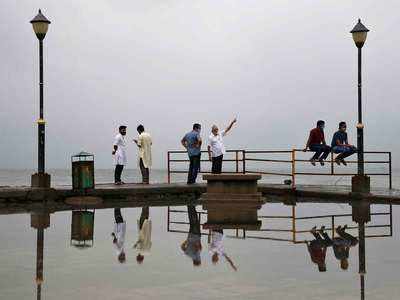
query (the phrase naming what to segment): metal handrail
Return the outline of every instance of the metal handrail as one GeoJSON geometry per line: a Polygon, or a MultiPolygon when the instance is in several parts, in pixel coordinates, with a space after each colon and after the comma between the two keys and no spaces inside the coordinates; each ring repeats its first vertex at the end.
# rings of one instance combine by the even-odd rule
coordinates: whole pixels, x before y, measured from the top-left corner
{"type": "MultiPolygon", "coordinates": [[[[235,165],[234,171],[223,171],[222,173],[230,174],[239,173],[255,173],[263,175],[290,177],[292,189],[296,187],[296,176],[353,176],[358,174],[353,172],[345,173],[341,172],[337,174],[335,167],[335,154],[331,151],[330,159],[325,160],[325,163],[331,166],[326,172],[312,172],[298,171],[298,165],[302,163],[309,163],[309,160],[297,158],[297,152],[304,152],[302,149],[295,149],[289,150],[244,150],[240,149],[234,150],[228,150],[225,152],[234,154],[234,158],[224,158],[224,162],[236,164],[235,165]],[[286,172],[280,172],[264,171],[257,169],[252,169],[247,166],[247,162],[271,163],[276,164],[287,164],[289,170],[286,172]],[[256,154],[267,154],[271,155],[286,154],[291,156],[289,158],[282,159],[251,157],[256,154]]],[[[390,151],[364,151],[365,154],[376,154],[387,155],[387,159],[383,160],[364,160],[363,164],[383,164],[388,165],[388,172],[377,172],[365,173],[369,176],[389,176],[389,189],[392,189],[392,156],[390,151]]],[[[181,159],[175,159],[170,157],[174,154],[186,154],[186,151],[182,150],[178,150],[174,151],[168,151],[167,156],[167,166],[168,176],[167,180],[170,184],[172,174],[182,174],[187,173],[187,171],[181,170],[172,170],[171,163],[185,163],[189,162],[189,158],[181,159]]],[[[355,164],[359,161],[349,160],[347,164],[355,164]]],[[[201,162],[209,162],[209,159],[201,159],[201,162]]],[[[201,153],[208,153],[204,149],[201,153]]],[[[210,172],[201,171],[202,174],[210,172]]],[[[314,152],[309,150],[308,150],[306,152],[314,152]]]]}

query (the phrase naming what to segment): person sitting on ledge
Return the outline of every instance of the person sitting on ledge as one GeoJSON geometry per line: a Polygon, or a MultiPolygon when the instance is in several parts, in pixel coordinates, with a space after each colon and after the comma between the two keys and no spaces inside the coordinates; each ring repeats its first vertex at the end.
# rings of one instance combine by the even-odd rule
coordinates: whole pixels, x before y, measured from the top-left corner
{"type": "Polygon", "coordinates": [[[325,123],[323,120],[319,120],[316,127],[310,131],[309,137],[306,145],[303,151],[305,152],[309,149],[315,152],[314,156],[310,160],[311,164],[315,167],[315,162],[318,160],[323,167],[324,161],[328,156],[331,151],[331,149],[326,143],[324,135],[324,131],[325,123]]]}
{"type": "Polygon", "coordinates": [[[310,232],[316,238],[310,242],[307,241],[307,246],[312,262],[318,265],[319,272],[326,272],[326,263],[325,263],[327,247],[331,246],[332,242],[331,240],[325,231],[324,231],[326,227],[322,226],[318,233],[315,226],[313,227],[310,232]]]}
{"type": "Polygon", "coordinates": [[[344,227],[338,226],[336,230],[336,231],[339,236],[340,237],[335,237],[332,242],[335,257],[340,261],[340,265],[342,270],[347,270],[348,268],[349,262],[348,264],[349,253],[350,247],[355,247],[358,243],[358,239],[345,231],[347,229],[347,225],[343,226],[344,227]]]}
{"type": "Polygon", "coordinates": [[[348,141],[348,137],[346,132],[347,126],[345,122],[340,122],[339,125],[339,129],[333,136],[331,145],[333,152],[339,154],[335,159],[335,161],[339,166],[341,162],[345,167],[347,164],[344,159],[344,158],[348,157],[357,152],[357,150],[355,146],[349,144],[348,141]]]}

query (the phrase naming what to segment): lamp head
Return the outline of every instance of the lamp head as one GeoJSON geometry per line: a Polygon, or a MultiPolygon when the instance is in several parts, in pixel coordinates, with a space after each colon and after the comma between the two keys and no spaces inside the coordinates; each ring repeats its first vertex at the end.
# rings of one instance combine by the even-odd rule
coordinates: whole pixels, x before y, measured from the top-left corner
{"type": "Polygon", "coordinates": [[[38,14],[29,22],[32,24],[33,28],[34,31],[39,40],[43,40],[48,30],[48,26],[51,22],[43,15],[40,9],[39,10],[38,14]]]}
{"type": "Polygon", "coordinates": [[[360,19],[359,18],[358,22],[350,32],[351,34],[352,32],[353,39],[355,43],[358,48],[362,48],[365,42],[367,37],[367,33],[369,32],[369,29],[368,29],[362,24],[360,19]]]}

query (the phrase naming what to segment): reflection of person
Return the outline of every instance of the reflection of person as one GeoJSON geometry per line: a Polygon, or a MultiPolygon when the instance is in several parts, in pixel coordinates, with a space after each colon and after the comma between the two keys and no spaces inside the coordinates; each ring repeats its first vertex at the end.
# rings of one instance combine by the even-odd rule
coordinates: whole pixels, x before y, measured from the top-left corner
{"type": "Polygon", "coordinates": [[[209,143],[208,148],[209,160],[212,161],[212,174],[221,174],[222,170],[223,155],[225,154],[225,148],[223,142],[223,138],[231,129],[234,123],[237,123],[235,118],[228,126],[225,130],[219,131],[218,127],[214,124],[212,127],[211,133],[209,137],[209,143]]]}
{"type": "Polygon", "coordinates": [[[331,245],[331,240],[326,232],[324,231],[325,227],[323,225],[319,231],[320,232],[317,232],[316,227],[313,227],[310,232],[316,238],[310,242],[307,242],[307,246],[312,262],[318,265],[318,268],[320,272],[325,272],[326,270],[326,264],[325,262],[327,247],[331,245]]]}
{"type": "Polygon", "coordinates": [[[147,206],[142,208],[142,210],[140,218],[137,222],[138,230],[138,239],[136,243],[134,244],[133,248],[137,249],[138,253],[136,259],[137,263],[139,264],[143,263],[145,254],[149,253],[152,245],[151,238],[152,224],[150,219],[149,218],[149,207],[147,206]]]}
{"type": "Polygon", "coordinates": [[[223,245],[223,239],[224,235],[222,229],[218,230],[212,230],[211,235],[211,242],[209,245],[209,250],[211,255],[212,261],[212,262],[215,266],[218,262],[220,256],[224,257],[226,260],[235,271],[237,271],[237,269],[230,257],[226,254],[223,245]]]}
{"type": "Polygon", "coordinates": [[[201,124],[195,123],[192,131],[188,133],[182,138],[181,143],[187,151],[189,157],[190,163],[189,167],[187,183],[192,184],[196,182],[197,175],[200,170],[200,166],[201,150],[202,140],[200,135],[201,129],[201,124]]]}
{"type": "Polygon", "coordinates": [[[114,231],[110,234],[113,238],[113,244],[116,250],[117,254],[118,261],[123,264],[126,260],[124,246],[126,230],[126,224],[121,214],[121,212],[120,208],[115,208],[114,211],[114,216],[115,220],[114,231]]]}
{"type": "Polygon", "coordinates": [[[195,206],[189,204],[188,209],[188,214],[190,225],[188,236],[186,240],[181,244],[181,249],[186,255],[192,259],[194,266],[201,266],[201,252],[202,248],[201,241],[200,220],[197,212],[195,206]]]}
{"type": "Polygon", "coordinates": [[[350,247],[354,247],[358,244],[358,240],[354,236],[344,231],[347,229],[347,225],[343,226],[345,227],[338,226],[336,230],[336,231],[339,236],[340,237],[336,237],[332,240],[332,244],[335,256],[338,260],[340,260],[341,267],[344,271],[348,269],[349,262],[348,264],[349,253],[350,247]]]}
{"type": "Polygon", "coordinates": [[[151,167],[152,163],[152,159],[151,150],[152,140],[150,135],[147,131],[146,133],[143,125],[138,125],[137,130],[139,134],[138,139],[133,141],[137,144],[137,145],[139,149],[138,154],[138,163],[141,171],[142,177],[142,183],[145,184],[149,184],[149,168],[151,167]]]}
{"type": "Polygon", "coordinates": [[[122,179],[121,181],[121,176],[124,166],[127,162],[126,153],[125,147],[126,149],[126,143],[125,139],[126,131],[127,126],[120,126],[119,128],[119,132],[115,137],[113,145],[113,148],[112,155],[114,155],[115,165],[115,171],[114,176],[115,184],[118,185],[123,184],[122,179]]]}

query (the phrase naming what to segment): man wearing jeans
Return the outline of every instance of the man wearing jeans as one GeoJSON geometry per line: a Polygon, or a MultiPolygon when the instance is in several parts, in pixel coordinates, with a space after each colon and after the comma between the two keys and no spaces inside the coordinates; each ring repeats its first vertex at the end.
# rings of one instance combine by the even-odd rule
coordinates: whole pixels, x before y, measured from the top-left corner
{"type": "Polygon", "coordinates": [[[346,132],[347,126],[345,122],[340,122],[339,125],[339,129],[334,135],[332,139],[332,143],[331,144],[333,152],[340,154],[336,157],[335,161],[339,166],[341,162],[343,165],[347,165],[347,164],[344,159],[345,158],[357,152],[357,148],[354,146],[349,144],[348,141],[348,137],[346,132]]]}
{"type": "Polygon", "coordinates": [[[331,150],[332,149],[328,146],[327,146],[325,141],[324,132],[325,123],[323,120],[319,120],[316,127],[310,131],[309,137],[306,145],[303,151],[307,151],[307,149],[311,149],[310,150],[315,152],[314,156],[310,159],[311,164],[315,166],[315,161],[319,161],[322,166],[324,165],[324,161],[328,156],[331,150]]]}
{"type": "Polygon", "coordinates": [[[187,183],[192,184],[196,182],[197,175],[200,170],[200,166],[201,148],[202,140],[200,136],[201,128],[201,124],[195,123],[192,131],[188,133],[182,138],[181,143],[186,150],[187,150],[190,161],[187,183]]]}
{"type": "Polygon", "coordinates": [[[223,155],[225,154],[225,149],[222,138],[230,131],[234,123],[236,123],[236,119],[234,119],[225,130],[219,131],[218,127],[215,125],[212,126],[212,132],[209,137],[209,143],[208,148],[209,160],[212,161],[212,174],[221,174],[222,170],[223,155]]]}

